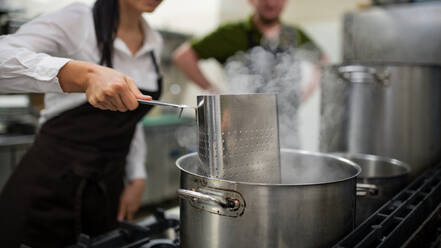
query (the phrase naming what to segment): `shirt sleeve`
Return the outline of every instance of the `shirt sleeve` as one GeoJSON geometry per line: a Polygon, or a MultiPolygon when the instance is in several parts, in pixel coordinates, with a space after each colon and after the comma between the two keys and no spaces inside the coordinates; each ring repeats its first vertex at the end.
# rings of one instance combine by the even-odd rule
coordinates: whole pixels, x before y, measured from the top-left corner
{"type": "Polygon", "coordinates": [[[0,91],[8,93],[21,92],[62,92],[57,76],[58,72],[69,60],[69,56],[79,49],[85,39],[85,35],[88,33],[86,29],[90,26],[86,20],[87,12],[91,10],[86,6],[79,4],[73,4],[56,12],[39,17],[23,25],[15,34],[0,37],[0,91]]]}
{"type": "Polygon", "coordinates": [[[192,47],[195,51],[199,58],[204,59],[213,58],[220,62],[220,63],[224,63],[228,58],[234,54],[239,51],[246,51],[248,47],[246,34],[240,24],[227,24],[218,28],[211,33],[201,38],[195,38],[190,41],[192,47]]]}
{"type": "Polygon", "coordinates": [[[128,155],[126,159],[126,178],[130,181],[140,178],[146,178],[147,175],[145,167],[145,163],[147,154],[147,145],[145,141],[143,126],[141,122],[137,124],[134,136],[131,143],[130,149],[128,155]]]}

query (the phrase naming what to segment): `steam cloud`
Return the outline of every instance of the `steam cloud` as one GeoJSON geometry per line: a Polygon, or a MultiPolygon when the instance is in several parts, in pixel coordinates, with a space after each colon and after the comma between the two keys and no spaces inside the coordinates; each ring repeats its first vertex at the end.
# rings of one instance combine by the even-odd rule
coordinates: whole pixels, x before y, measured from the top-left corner
{"type": "Polygon", "coordinates": [[[302,61],[309,60],[314,60],[316,53],[308,50],[292,49],[276,54],[261,47],[256,47],[247,52],[239,52],[228,60],[225,67],[228,88],[226,94],[265,93],[274,93],[278,95],[279,128],[280,146],[286,148],[300,148],[301,143],[299,139],[297,114],[300,103],[300,99],[302,90],[301,83],[302,79],[301,68],[302,61]]]}
{"type": "MultiPolygon", "coordinates": [[[[317,61],[317,52],[307,49],[291,49],[281,53],[274,53],[258,46],[246,52],[239,52],[230,58],[225,65],[225,74],[228,87],[224,93],[229,94],[266,93],[273,93],[278,95],[279,133],[280,147],[285,148],[301,148],[301,144],[298,132],[298,111],[300,104],[300,98],[302,90],[301,84],[303,77],[301,70],[302,61],[317,61]]],[[[190,150],[194,151],[197,146],[197,132],[196,128],[191,129],[185,128],[181,128],[176,131],[176,136],[180,145],[190,150]]]]}
{"type": "MultiPolygon", "coordinates": [[[[298,132],[298,110],[300,106],[300,97],[302,90],[302,81],[304,77],[301,68],[303,61],[317,61],[317,52],[301,49],[293,49],[282,53],[274,54],[260,47],[256,47],[247,52],[241,52],[229,59],[225,65],[225,73],[228,87],[225,94],[270,93],[278,94],[279,130],[280,144],[281,148],[301,148],[298,132]]],[[[322,95],[328,97],[322,99],[322,105],[327,104],[326,108],[322,108],[321,119],[321,137],[332,143],[339,140],[332,137],[338,137],[340,131],[339,124],[345,112],[340,101],[334,99],[345,100],[346,91],[334,90],[335,86],[344,87],[346,83],[329,67],[325,67],[322,71],[322,95]]],[[[345,177],[341,172],[326,168],[326,161],[318,159],[312,162],[312,158],[301,156],[297,159],[291,160],[282,159],[283,179],[281,183],[288,184],[322,182],[337,178],[341,179],[345,177]],[[321,177],[323,170],[326,170],[326,177],[321,177]]],[[[195,126],[183,127],[176,130],[176,135],[179,145],[192,151],[196,151],[198,139],[197,130],[195,126]]]]}

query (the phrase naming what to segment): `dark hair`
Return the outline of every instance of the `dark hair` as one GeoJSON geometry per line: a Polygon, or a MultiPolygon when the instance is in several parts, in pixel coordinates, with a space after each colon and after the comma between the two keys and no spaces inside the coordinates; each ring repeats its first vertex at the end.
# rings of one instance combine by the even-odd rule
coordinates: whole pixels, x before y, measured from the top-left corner
{"type": "Polygon", "coordinates": [[[113,66],[112,62],[113,44],[115,38],[119,22],[119,11],[118,0],[96,0],[96,1],[93,7],[93,16],[96,36],[98,48],[101,53],[101,58],[99,64],[104,65],[111,67],[113,66]]]}

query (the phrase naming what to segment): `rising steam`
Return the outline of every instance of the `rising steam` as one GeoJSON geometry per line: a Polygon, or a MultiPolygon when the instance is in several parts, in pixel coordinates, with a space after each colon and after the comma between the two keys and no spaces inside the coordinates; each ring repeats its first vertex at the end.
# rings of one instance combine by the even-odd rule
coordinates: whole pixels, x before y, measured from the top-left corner
{"type": "Polygon", "coordinates": [[[314,60],[316,53],[308,50],[291,49],[282,53],[274,53],[261,47],[256,47],[247,52],[239,52],[228,60],[225,67],[228,88],[226,93],[230,94],[247,93],[274,93],[278,95],[279,128],[280,146],[287,148],[299,148],[301,143],[299,139],[298,130],[298,111],[300,104],[300,99],[302,90],[301,83],[302,79],[301,68],[302,61],[308,60],[309,61],[314,60]]]}

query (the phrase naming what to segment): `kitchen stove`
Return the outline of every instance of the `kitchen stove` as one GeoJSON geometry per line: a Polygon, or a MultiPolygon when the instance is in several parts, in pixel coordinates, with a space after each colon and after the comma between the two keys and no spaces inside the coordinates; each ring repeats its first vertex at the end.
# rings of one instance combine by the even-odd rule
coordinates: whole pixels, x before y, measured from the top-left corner
{"type": "Polygon", "coordinates": [[[430,169],[420,176],[380,208],[353,231],[334,246],[334,248],[361,247],[441,247],[441,162],[437,167],[430,169]]]}
{"type": "MultiPolygon", "coordinates": [[[[337,243],[333,248],[366,247],[372,248],[395,247],[441,247],[441,163],[436,167],[428,170],[391,199],[368,218],[353,231],[337,243]]],[[[153,216],[136,224],[126,223],[121,223],[120,227],[99,237],[93,238],[82,235],[77,244],[67,248],[179,248],[179,217],[170,215],[166,216],[162,210],[158,209],[153,216]]]]}
{"type": "Polygon", "coordinates": [[[76,245],[67,247],[70,248],[175,248],[179,247],[179,221],[177,217],[165,216],[164,211],[159,209],[154,212],[154,217],[148,219],[137,224],[122,222],[118,228],[100,236],[93,238],[91,238],[86,235],[81,235],[76,245]]]}

